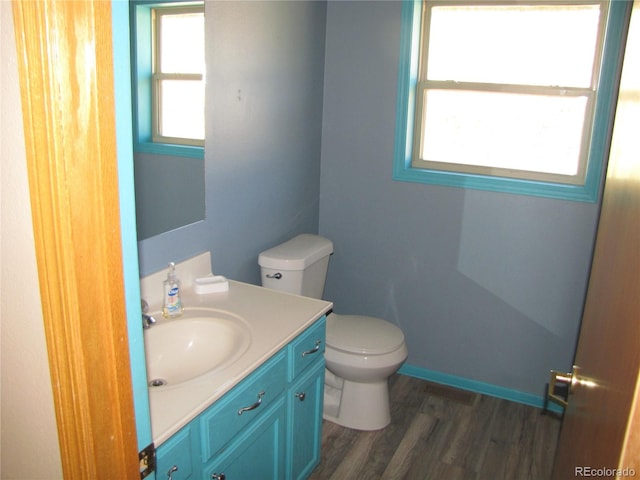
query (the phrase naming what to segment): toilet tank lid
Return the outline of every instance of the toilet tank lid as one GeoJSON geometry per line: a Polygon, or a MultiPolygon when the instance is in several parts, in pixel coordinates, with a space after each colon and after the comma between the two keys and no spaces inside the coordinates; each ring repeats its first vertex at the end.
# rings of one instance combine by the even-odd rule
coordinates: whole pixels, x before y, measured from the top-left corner
{"type": "Polygon", "coordinates": [[[334,252],[332,241],[321,236],[310,234],[301,234],[283,243],[265,251],[259,254],[258,262],[261,267],[290,271],[302,270],[334,252]]]}

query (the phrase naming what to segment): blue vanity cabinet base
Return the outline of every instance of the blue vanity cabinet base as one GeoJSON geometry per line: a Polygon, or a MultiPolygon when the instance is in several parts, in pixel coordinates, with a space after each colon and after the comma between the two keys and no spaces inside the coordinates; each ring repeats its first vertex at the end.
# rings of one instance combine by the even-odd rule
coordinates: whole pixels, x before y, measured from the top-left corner
{"type": "Polygon", "coordinates": [[[224,474],[227,480],[267,479],[282,480],[306,479],[320,461],[324,375],[325,371],[324,349],[326,326],[326,318],[322,317],[169,439],[157,448],[157,480],[168,478],[168,473],[175,464],[178,468],[172,475],[172,480],[200,479],[210,480],[213,474],[224,474]],[[244,411],[239,416],[238,411],[246,407],[255,407],[244,411]]]}
{"type": "Polygon", "coordinates": [[[207,461],[222,450],[225,446],[235,438],[241,430],[259,418],[281,395],[287,385],[286,381],[287,361],[286,350],[282,350],[274,356],[224,396],[211,407],[201,415],[201,427],[203,454],[203,462],[207,461]],[[255,409],[244,411],[240,416],[238,413],[240,409],[256,405],[259,400],[260,404],[255,409]]]}
{"type": "Polygon", "coordinates": [[[291,385],[287,400],[289,404],[288,409],[289,419],[288,417],[287,465],[290,469],[286,478],[298,480],[306,479],[320,462],[322,425],[323,395],[325,368],[324,357],[322,360],[318,359],[313,366],[291,385]]]}
{"type": "Polygon", "coordinates": [[[180,430],[164,443],[158,447],[156,454],[156,480],[171,478],[173,480],[185,480],[197,478],[193,473],[199,471],[199,467],[200,459],[198,454],[199,450],[199,438],[197,434],[197,425],[189,424],[180,430]],[[169,478],[169,473],[175,468],[176,470],[172,472],[169,478]]]}
{"type": "Polygon", "coordinates": [[[284,396],[280,395],[277,401],[243,431],[234,441],[203,468],[202,480],[211,480],[213,474],[224,474],[227,480],[241,479],[285,479],[284,471],[285,465],[285,440],[286,418],[284,404],[284,396]]]}

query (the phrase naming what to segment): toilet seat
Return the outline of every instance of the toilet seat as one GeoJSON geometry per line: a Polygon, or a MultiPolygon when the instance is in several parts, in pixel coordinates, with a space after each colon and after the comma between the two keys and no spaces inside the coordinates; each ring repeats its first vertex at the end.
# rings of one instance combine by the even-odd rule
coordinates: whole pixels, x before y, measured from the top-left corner
{"type": "Polygon", "coordinates": [[[387,354],[396,350],[404,344],[404,333],[397,326],[379,318],[357,315],[339,315],[332,312],[327,318],[326,342],[328,346],[349,353],[375,355],[387,354]]]}

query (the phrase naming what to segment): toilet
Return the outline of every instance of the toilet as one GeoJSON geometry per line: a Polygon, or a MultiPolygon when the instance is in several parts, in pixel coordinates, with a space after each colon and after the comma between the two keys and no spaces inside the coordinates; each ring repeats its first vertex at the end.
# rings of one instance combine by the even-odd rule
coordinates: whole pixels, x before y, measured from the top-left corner
{"type": "MultiPolygon", "coordinates": [[[[408,354],[403,332],[397,326],[379,318],[356,315],[340,315],[332,312],[327,315],[327,329],[325,351],[326,366],[323,417],[327,420],[346,427],[359,430],[380,430],[390,423],[388,378],[395,373],[406,359],[408,354]]],[[[319,299],[322,298],[330,255],[333,253],[333,242],[319,235],[303,234],[259,254],[258,262],[261,270],[261,280],[264,287],[319,299]]]]}

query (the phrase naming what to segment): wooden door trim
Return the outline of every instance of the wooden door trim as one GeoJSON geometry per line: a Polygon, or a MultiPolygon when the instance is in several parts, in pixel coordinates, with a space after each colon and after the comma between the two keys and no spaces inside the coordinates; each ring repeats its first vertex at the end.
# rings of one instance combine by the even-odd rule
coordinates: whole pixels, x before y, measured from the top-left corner
{"type": "Polygon", "coordinates": [[[84,1],[44,0],[29,2],[14,0],[13,5],[29,182],[40,289],[63,472],[65,479],[108,478],[139,478],[133,398],[128,345],[120,230],[114,102],[111,2],[98,0],[84,1]]]}

